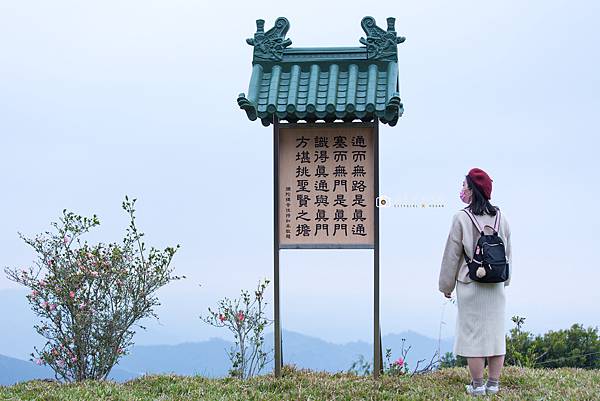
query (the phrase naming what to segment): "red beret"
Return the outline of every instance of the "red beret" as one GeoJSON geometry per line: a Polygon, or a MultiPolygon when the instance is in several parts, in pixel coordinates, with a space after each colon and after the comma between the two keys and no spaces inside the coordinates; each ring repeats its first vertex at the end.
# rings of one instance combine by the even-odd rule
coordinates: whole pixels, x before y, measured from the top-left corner
{"type": "Polygon", "coordinates": [[[491,197],[492,185],[492,180],[486,172],[478,168],[473,168],[469,171],[468,175],[472,180],[488,201],[491,197]]]}

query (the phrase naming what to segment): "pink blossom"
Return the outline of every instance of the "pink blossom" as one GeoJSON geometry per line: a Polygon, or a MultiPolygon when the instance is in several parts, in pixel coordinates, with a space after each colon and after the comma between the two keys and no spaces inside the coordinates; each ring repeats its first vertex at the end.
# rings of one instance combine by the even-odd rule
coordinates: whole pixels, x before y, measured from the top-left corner
{"type": "Polygon", "coordinates": [[[70,240],[69,236],[65,236],[63,240],[64,242],[64,244],[68,244],[70,240]]]}
{"type": "Polygon", "coordinates": [[[225,316],[221,314],[220,313],[218,317],[222,323],[224,321],[227,320],[225,316]]]}
{"type": "Polygon", "coordinates": [[[69,295],[72,300],[75,296],[75,292],[74,291],[70,291],[69,294],[69,295]]]}
{"type": "Polygon", "coordinates": [[[44,301],[40,303],[40,307],[44,308],[45,310],[48,306],[48,302],[46,301],[44,301]]]}
{"type": "Polygon", "coordinates": [[[38,365],[42,365],[44,362],[41,358],[37,358],[35,361],[36,364],[38,365]]]}
{"type": "Polygon", "coordinates": [[[239,311],[237,315],[238,320],[243,321],[244,319],[244,315],[242,311],[239,311]]]}
{"type": "Polygon", "coordinates": [[[46,281],[42,279],[42,280],[39,281],[39,284],[41,287],[45,287],[47,285],[46,281]]]}
{"type": "Polygon", "coordinates": [[[119,347],[117,350],[117,353],[120,354],[124,353],[124,350],[123,349],[119,347]]]}
{"type": "Polygon", "coordinates": [[[74,355],[71,359],[71,360],[74,364],[77,360],[77,357],[75,356],[74,355]]]}
{"type": "Polygon", "coordinates": [[[38,292],[37,290],[33,290],[31,293],[32,298],[33,297],[37,297],[39,293],[38,292]]]}
{"type": "Polygon", "coordinates": [[[57,366],[61,367],[61,368],[65,366],[65,364],[64,360],[58,360],[57,362],[57,366]]]}
{"type": "Polygon", "coordinates": [[[86,304],[85,302],[81,302],[79,305],[79,309],[82,310],[85,308],[86,304]]]}
{"type": "Polygon", "coordinates": [[[56,305],[57,304],[53,303],[49,305],[49,307],[51,311],[56,309],[56,305]]]}
{"type": "Polygon", "coordinates": [[[90,271],[90,274],[94,277],[98,277],[99,273],[96,271],[90,271]]]}
{"type": "Polygon", "coordinates": [[[403,366],[404,365],[404,361],[402,357],[399,357],[394,363],[399,366],[403,366]]]}

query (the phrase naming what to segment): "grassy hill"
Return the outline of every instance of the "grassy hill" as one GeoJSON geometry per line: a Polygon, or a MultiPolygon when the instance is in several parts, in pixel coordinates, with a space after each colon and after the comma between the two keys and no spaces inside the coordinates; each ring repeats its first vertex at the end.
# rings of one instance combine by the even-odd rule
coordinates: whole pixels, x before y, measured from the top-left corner
{"type": "MultiPolygon", "coordinates": [[[[111,382],[88,382],[76,384],[61,384],[50,382],[32,381],[9,387],[0,387],[0,399],[15,400],[209,400],[278,400],[457,400],[473,400],[464,393],[464,384],[470,380],[466,368],[454,368],[412,377],[393,377],[385,376],[377,383],[370,378],[343,373],[316,372],[285,365],[281,379],[275,379],[272,374],[256,377],[247,381],[229,378],[211,379],[199,376],[191,377],[167,375],[144,376],[122,384],[111,382]]],[[[486,398],[501,400],[550,400],[555,401],[600,400],[600,371],[566,368],[552,370],[506,367],[502,379],[503,390],[500,394],[486,398]]]]}

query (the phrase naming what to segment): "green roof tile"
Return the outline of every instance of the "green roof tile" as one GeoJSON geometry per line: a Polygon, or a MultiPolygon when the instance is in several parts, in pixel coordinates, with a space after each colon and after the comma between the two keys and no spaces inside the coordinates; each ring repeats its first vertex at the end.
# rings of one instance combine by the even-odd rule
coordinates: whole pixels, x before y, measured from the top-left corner
{"type": "Polygon", "coordinates": [[[238,97],[237,102],[241,109],[245,110],[250,120],[261,119],[263,125],[268,126],[273,120],[273,116],[290,122],[303,121],[351,121],[355,120],[370,121],[376,118],[393,127],[404,110],[398,92],[397,45],[406,39],[397,35],[394,28],[395,18],[387,18],[387,31],[378,27],[372,17],[364,17],[361,24],[367,36],[359,41],[365,46],[355,47],[290,48],[291,40],[284,37],[290,27],[287,18],[279,17],[270,31],[264,32],[264,20],[257,20],[257,33],[246,42],[254,47],[253,66],[247,97],[243,92],[238,97]]]}

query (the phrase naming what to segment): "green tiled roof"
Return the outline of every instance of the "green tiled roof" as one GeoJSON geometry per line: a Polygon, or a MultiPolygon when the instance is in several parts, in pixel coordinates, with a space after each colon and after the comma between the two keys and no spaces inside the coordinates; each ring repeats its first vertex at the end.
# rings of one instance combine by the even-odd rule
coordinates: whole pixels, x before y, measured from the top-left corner
{"type": "Polygon", "coordinates": [[[284,37],[290,26],[287,19],[279,17],[273,28],[265,33],[263,20],[257,20],[257,31],[252,39],[246,41],[254,47],[253,67],[247,96],[242,92],[238,97],[237,102],[241,109],[245,110],[250,120],[261,119],[263,125],[268,126],[276,115],[277,119],[295,122],[300,120],[309,122],[320,121],[330,122],[335,120],[352,121],[358,119],[365,121],[379,120],[393,126],[402,114],[403,108],[398,91],[397,44],[404,41],[404,37],[398,37],[394,29],[394,18],[387,18],[387,31],[378,27],[372,17],[364,17],[361,24],[368,37],[359,39],[364,46],[327,48],[290,48],[291,40],[284,37]]]}

